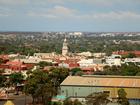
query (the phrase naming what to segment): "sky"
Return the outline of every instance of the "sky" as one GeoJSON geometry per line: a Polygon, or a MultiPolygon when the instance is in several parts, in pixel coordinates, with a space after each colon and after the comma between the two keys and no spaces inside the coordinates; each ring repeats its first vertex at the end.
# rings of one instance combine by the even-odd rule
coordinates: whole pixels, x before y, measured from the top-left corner
{"type": "Polygon", "coordinates": [[[140,0],[0,0],[0,31],[33,31],[38,32],[38,31],[42,32],[53,31],[72,31],[93,32],[140,32],[140,0]]]}

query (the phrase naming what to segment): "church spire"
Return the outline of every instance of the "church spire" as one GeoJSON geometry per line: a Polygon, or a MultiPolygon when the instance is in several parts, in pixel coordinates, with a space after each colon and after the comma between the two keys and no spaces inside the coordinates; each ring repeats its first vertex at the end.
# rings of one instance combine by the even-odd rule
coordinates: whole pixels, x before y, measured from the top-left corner
{"type": "Polygon", "coordinates": [[[63,44],[62,51],[62,55],[65,56],[68,54],[68,46],[66,45],[68,45],[66,37],[65,38],[63,44]]]}

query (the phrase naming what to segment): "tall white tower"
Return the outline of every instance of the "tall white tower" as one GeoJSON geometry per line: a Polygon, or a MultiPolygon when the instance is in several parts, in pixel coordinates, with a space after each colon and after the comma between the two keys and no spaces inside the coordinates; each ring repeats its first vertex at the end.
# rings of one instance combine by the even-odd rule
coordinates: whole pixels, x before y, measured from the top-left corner
{"type": "Polygon", "coordinates": [[[68,46],[67,39],[65,37],[63,44],[62,51],[62,55],[65,56],[68,54],[68,48],[67,44],[68,46]]]}

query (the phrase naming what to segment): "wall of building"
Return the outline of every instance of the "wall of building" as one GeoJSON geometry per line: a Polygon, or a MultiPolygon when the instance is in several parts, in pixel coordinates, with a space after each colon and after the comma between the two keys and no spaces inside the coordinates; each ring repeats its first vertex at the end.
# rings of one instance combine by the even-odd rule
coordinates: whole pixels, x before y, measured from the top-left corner
{"type": "MultiPolygon", "coordinates": [[[[127,98],[134,99],[140,99],[140,88],[124,88],[124,90],[125,90],[127,94],[127,98]]],[[[117,93],[120,88],[101,88],[105,91],[110,91],[110,97],[113,98],[117,98],[118,94],[119,93],[117,93]]]]}
{"type": "Polygon", "coordinates": [[[61,95],[65,95],[67,97],[77,97],[75,96],[79,97],[83,97],[87,96],[92,93],[96,92],[100,92],[101,91],[100,88],[96,87],[84,87],[78,86],[80,87],[70,86],[61,86],[61,95]]]}
{"type": "MultiPolygon", "coordinates": [[[[111,93],[109,94],[111,98],[116,98],[118,97],[118,93],[117,93],[120,88],[108,87],[91,87],[75,86],[61,86],[61,95],[63,95],[67,97],[77,97],[75,96],[80,97],[85,97],[92,93],[97,92],[109,91],[111,93]]],[[[124,88],[127,94],[127,98],[134,99],[140,99],[140,88],[124,88]]]]}

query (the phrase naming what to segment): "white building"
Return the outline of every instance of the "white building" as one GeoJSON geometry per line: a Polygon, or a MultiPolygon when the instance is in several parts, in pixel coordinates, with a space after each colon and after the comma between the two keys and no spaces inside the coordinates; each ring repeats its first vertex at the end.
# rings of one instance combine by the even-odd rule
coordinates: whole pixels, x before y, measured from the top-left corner
{"type": "Polygon", "coordinates": [[[86,52],[77,53],[77,55],[82,56],[88,57],[92,56],[92,53],[88,51],[86,52]]]}
{"type": "Polygon", "coordinates": [[[42,61],[49,62],[54,62],[50,59],[44,59],[32,56],[29,57],[24,59],[16,59],[13,61],[19,61],[20,60],[22,62],[26,63],[30,63],[33,64],[31,63],[36,64],[42,61]]]}
{"type": "Polygon", "coordinates": [[[88,67],[93,65],[93,59],[83,59],[78,62],[78,63],[80,66],[81,67],[88,67]]]}
{"type": "Polygon", "coordinates": [[[124,61],[124,63],[140,63],[140,58],[126,58],[124,61]]]}
{"type": "Polygon", "coordinates": [[[96,58],[100,58],[105,56],[107,54],[105,53],[93,53],[92,56],[94,56],[96,58]]]}
{"type": "Polygon", "coordinates": [[[121,59],[119,58],[107,58],[106,60],[106,64],[110,66],[114,65],[119,66],[121,66],[121,59]]]}
{"type": "Polygon", "coordinates": [[[41,58],[51,58],[56,56],[56,53],[54,52],[50,53],[34,53],[34,57],[41,58]]]}

